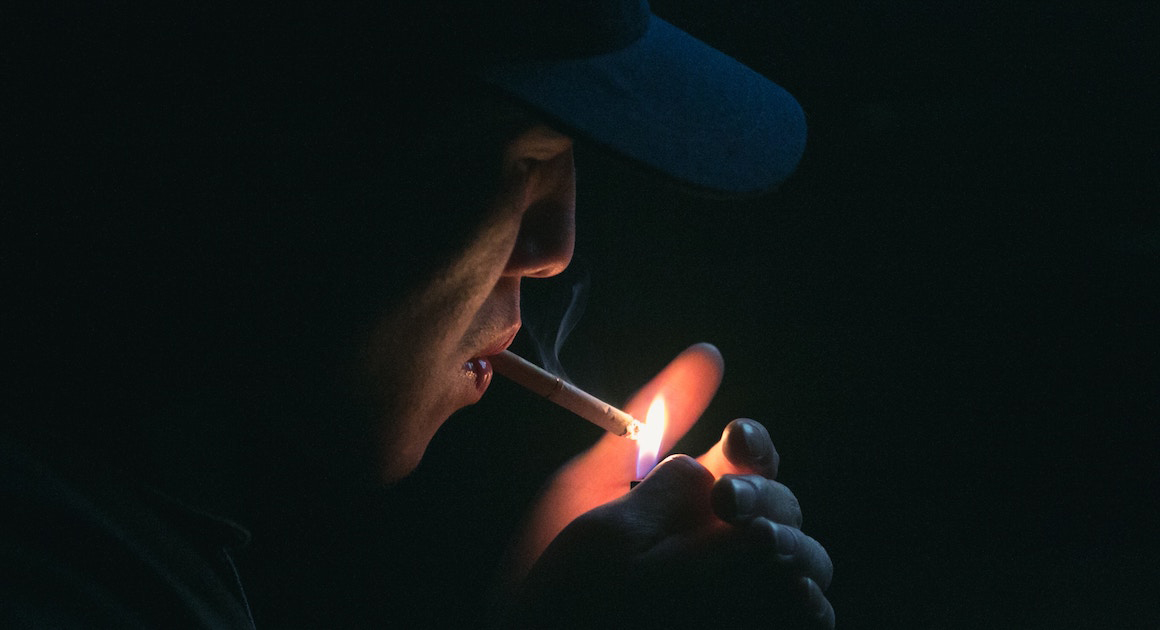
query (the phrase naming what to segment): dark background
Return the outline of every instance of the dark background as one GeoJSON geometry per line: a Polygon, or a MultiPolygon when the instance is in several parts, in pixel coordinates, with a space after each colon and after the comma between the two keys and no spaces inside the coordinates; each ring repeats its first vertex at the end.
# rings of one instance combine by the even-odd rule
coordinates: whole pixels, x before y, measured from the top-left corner
{"type": "MultiPolygon", "coordinates": [[[[655,12],[780,82],[798,97],[809,117],[811,140],[798,173],[773,196],[737,203],[692,198],[595,151],[580,151],[577,260],[566,276],[526,288],[525,320],[543,331],[558,322],[572,282],[587,277],[588,309],[560,357],[576,383],[620,402],[687,344],[710,340],[722,350],[728,367],[720,393],[696,432],[677,449],[699,453],[732,416],[764,420],[782,455],[782,478],[803,501],[807,531],[827,545],[837,568],[830,596],[842,628],[1134,628],[1160,625],[1153,516],[1158,407],[1156,318],[1160,313],[1160,221],[1157,216],[1155,4],[1148,2],[655,1],[655,12]]],[[[550,472],[599,433],[498,379],[485,401],[450,420],[414,478],[396,490],[396,499],[423,527],[406,542],[419,552],[399,562],[414,571],[416,620],[437,617],[448,595],[468,608],[479,604],[473,585],[488,577],[518,514],[550,472]],[[432,503],[439,493],[459,500],[432,503]]],[[[525,335],[515,349],[535,355],[525,335]]]]}
{"type": "MultiPolygon", "coordinates": [[[[1160,349],[1160,223],[1156,150],[1156,1],[655,0],[654,11],[786,86],[801,101],[809,119],[810,141],[800,169],[776,194],[742,202],[691,197],[656,177],[579,145],[578,243],[575,263],[561,278],[526,283],[527,328],[550,331],[560,321],[573,282],[586,283],[587,310],[559,358],[578,384],[611,401],[623,401],[687,344],[715,342],[727,361],[725,380],[709,412],[677,451],[699,453],[734,416],[765,421],[782,455],[781,477],[802,499],[806,530],[826,545],[837,567],[830,594],[841,628],[1160,628],[1154,530],[1160,349]]],[[[300,208],[338,207],[359,194],[329,170],[373,171],[373,156],[347,152],[348,146],[296,144],[293,157],[266,168],[266,146],[247,146],[293,130],[307,140],[390,121],[372,108],[372,121],[356,119],[362,105],[283,98],[281,80],[355,87],[335,94],[337,101],[365,89],[358,65],[337,66],[316,55],[333,41],[323,35],[285,58],[288,75],[262,76],[263,63],[284,60],[257,30],[284,21],[272,43],[299,44],[297,15],[258,11],[234,22],[192,4],[174,21],[160,5],[126,32],[157,37],[117,38],[120,17],[138,17],[135,7],[112,11],[111,28],[91,23],[104,9],[50,4],[43,38],[35,27],[12,40],[30,46],[5,126],[35,147],[0,192],[50,190],[66,219],[56,256],[70,268],[109,253],[71,245],[118,243],[121,230],[183,262],[186,252],[147,235],[179,231],[186,213],[198,223],[208,200],[233,199],[222,217],[251,206],[259,225],[236,224],[235,256],[214,263],[206,278],[238,277],[239,296],[259,257],[244,234],[282,229],[282,216],[262,213],[325,181],[300,208]],[[109,222],[110,235],[89,234],[106,216],[71,211],[137,196],[148,222],[130,212],[109,222]],[[203,47],[169,49],[195,13],[192,41],[203,47]],[[185,164],[207,167],[174,180],[153,177],[185,164]],[[141,167],[122,195],[118,169],[141,167]],[[174,136],[164,121],[195,125],[174,136]]],[[[263,450],[238,447],[211,470],[188,467],[203,496],[275,487],[272,497],[232,496],[256,515],[254,541],[239,561],[260,627],[464,626],[480,618],[505,543],[547,476],[600,432],[498,378],[481,404],[460,413],[438,435],[416,474],[384,495],[323,497],[342,470],[314,488],[279,487],[280,480],[238,479],[239,471],[262,469],[263,450]]],[[[5,407],[118,407],[93,403],[105,376],[78,362],[79,381],[91,388],[41,396],[44,371],[76,376],[70,362],[42,349],[85,355],[83,341],[116,357],[122,337],[68,329],[72,336],[22,334],[19,325],[7,338],[40,364],[4,353],[13,366],[5,407]]],[[[9,291],[4,317],[55,333],[95,312],[119,323],[118,300],[100,292],[71,297],[49,265],[31,294],[9,291]]],[[[353,311],[332,271],[310,275],[312,248],[298,266],[261,270],[285,282],[270,290],[353,311]]],[[[237,428],[228,412],[205,424],[200,415],[159,427],[175,450],[193,450],[237,428]]],[[[1,235],[35,251],[23,213],[0,211],[1,235]]],[[[307,218],[289,232],[324,242],[342,222],[307,218]]],[[[20,276],[42,259],[1,247],[5,274],[20,276]]],[[[271,452],[296,438],[292,427],[246,436],[271,452]]],[[[198,303],[176,326],[201,324],[219,302],[198,303]]],[[[174,323],[137,312],[167,342],[174,323]]],[[[159,355],[162,366],[197,373],[197,367],[159,355]]],[[[175,285],[178,297],[222,291],[175,285]]],[[[516,351],[534,356],[528,333],[517,339],[516,351]]],[[[280,374],[274,361],[258,367],[270,381],[280,374]]]]}

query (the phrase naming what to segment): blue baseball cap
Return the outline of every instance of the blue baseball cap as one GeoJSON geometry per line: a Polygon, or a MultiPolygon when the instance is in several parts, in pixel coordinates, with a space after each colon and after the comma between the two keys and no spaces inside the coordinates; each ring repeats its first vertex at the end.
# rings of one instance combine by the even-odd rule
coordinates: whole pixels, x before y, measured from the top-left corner
{"type": "Polygon", "coordinates": [[[788,92],[763,76],[653,14],[646,0],[510,0],[490,4],[472,19],[492,25],[472,46],[479,54],[472,72],[479,78],[542,113],[567,130],[705,192],[734,195],[756,194],[775,188],[795,170],[805,146],[806,126],[803,110],[788,92]]]}

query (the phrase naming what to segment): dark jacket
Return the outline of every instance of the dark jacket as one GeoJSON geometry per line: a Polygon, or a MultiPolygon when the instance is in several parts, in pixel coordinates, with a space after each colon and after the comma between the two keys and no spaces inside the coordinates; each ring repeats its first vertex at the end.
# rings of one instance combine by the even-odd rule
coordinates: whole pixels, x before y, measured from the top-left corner
{"type": "Polygon", "coordinates": [[[68,474],[16,446],[0,443],[0,604],[0,628],[254,628],[253,621],[229,550],[245,545],[249,534],[234,524],[193,509],[144,486],[99,475],[68,474]]]}

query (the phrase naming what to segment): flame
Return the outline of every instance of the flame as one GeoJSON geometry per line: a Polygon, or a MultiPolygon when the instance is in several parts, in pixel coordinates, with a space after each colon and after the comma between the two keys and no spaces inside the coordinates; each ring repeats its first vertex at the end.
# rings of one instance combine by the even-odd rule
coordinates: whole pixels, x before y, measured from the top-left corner
{"type": "Polygon", "coordinates": [[[667,419],[667,412],[663,395],[658,394],[651,403],[647,412],[646,420],[637,438],[638,450],[636,469],[636,475],[638,479],[642,478],[656,465],[667,419]]]}

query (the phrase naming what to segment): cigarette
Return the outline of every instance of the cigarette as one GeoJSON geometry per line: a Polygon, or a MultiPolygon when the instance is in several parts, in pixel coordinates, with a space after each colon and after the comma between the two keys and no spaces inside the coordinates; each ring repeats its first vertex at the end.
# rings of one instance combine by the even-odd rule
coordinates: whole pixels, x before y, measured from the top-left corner
{"type": "Polygon", "coordinates": [[[506,350],[491,358],[494,370],[505,377],[613,434],[635,440],[641,428],[641,423],[629,414],[593,396],[511,352],[506,350]]]}

